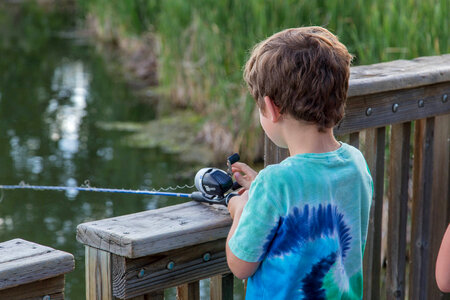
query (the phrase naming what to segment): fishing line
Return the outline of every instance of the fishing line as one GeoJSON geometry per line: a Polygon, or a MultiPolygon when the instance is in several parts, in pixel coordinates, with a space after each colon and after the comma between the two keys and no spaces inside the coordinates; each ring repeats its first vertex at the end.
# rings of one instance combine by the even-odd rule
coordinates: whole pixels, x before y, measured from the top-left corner
{"type": "MultiPolygon", "coordinates": [[[[21,182],[17,185],[0,185],[0,189],[3,193],[4,190],[17,190],[56,191],[77,191],[94,192],[113,193],[134,194],[158,196],[170,196],[175,197],[190,198],[196,201],[212,204],[219,204],[227,206],[230,199],[238,194],[230,192],[230,190],[235,191],[241,187],[237,182],[233,182],[231,169],[231,165],[240,160],[239,155],[236,153],[227,158],[228,172],[215,168],[204,168],[198,171],[194,180],[194,185],[178,185],[174,187],[170,186],[151,190],[139,190],[108,188],[103,188],[91,187],[89,180],[86,180],[82,186],[55,186],[31,185],[21,182]],[[176,193],[175,191],[181,189],[189,189],[194,187],[198,190],[191,193],[176,193]]],[[[0,201],[4,198],[2,197],[0,201]]]]}
{"type": "Polygon", "coordinates": [[[193,188],[195,185],[186,185],[173,187],[161,188],[157,190],[136,190],[126,189],[106,188],[102,188],[92,187],[88,185],[78,186],[52,186],[30,185],[23,182],[17,185],[0,185],[0,190],[14,190],[23,189],[27,190],[48,191],[78,191],[93,192],[114,193],[137,194],[145,195],[164,196],[171,196],[178,197],[191,198],[191,194],[184,193],[180,193],[168,192],[166,191],[174,191],[178,189],[187,188],[193,188]]]}

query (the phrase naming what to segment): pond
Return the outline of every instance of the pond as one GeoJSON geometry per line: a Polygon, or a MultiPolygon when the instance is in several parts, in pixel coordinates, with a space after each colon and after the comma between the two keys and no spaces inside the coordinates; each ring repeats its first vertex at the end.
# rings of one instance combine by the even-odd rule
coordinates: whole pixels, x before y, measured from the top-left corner
{"type": "MultiPolygon", "coordinates": [[[[33,5],[21,7],[0,4],[0,145],[0,184],[17,184],[21,182],[34,185],[80,186],[88,181],[91,186],[133,189],[148,189],[169,186],[191,184],[196,170],[175,155],[167,154],[158,149],[138,149],[130,147],[123,141],[128,132],[106,130],[100,125],[118,122],[141,122],[155,118],[155,112],[150,105],[135,95],[114,66],[114,56],[101,55],[87,39],[78,37],[72,31],[78,22],[71,12],[45,12],[33,5]]],[[[184,202],[186,200],[175,198],[80,192],[20,191],[0,191],[0,241],[21,238],[72,253],[76,261],[76,270],[66,275],[66,299],[85,299],[84,271],[84,247],[76,241],[76,226],[83,222],[117,216],[184,202]]]]}

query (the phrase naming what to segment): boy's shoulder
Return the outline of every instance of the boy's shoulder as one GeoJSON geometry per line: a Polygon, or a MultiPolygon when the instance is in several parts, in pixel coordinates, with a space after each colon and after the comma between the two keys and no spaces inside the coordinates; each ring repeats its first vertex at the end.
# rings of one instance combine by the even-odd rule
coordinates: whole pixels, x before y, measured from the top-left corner
{"type": "Polygon", "coordinates": [[[311,173],[326,172],[330,171],[335,172],[339,168],[355,168],[363,171],[367,169],[367,164],[361,152],[356,148],[343,142],[341,147],[335,151],[324,153],[309,153],[292,156],[285,159],[281,162],[277,164],[269,165],[259,172],[257,178],[262,181],[270,180],[275,182],[279,181],[284,182],[289,181],[289,178],[295,177],[299,180],[299,177],[309,178],[311,173]]]}

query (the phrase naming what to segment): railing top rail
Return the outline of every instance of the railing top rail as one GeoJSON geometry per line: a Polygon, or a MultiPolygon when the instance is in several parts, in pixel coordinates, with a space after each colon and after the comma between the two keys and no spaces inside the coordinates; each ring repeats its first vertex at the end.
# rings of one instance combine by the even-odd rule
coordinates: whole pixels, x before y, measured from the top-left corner
{"type": "Polygon", "coordinates": [[[15,239],[0,243],[0,290],[1,290],[36,281],[54,277],[70,272],[74,269],[74,258],[72,254],[21,239],[15,239]]]}
{"type": "Polygon", "coordinates": [[[131,258],[136,258],[193,245],[221,239],[227,236],[231,223],[231,219],[226,208],[221,206],[205,204],[191,201],[187,203],[112,218],[89,222],[78,225],[77,230],[77,240],[83,244],[115,254],[131,258]]]}
{"type": "Polygon", "coordinates": [[[446,55],[421,57],[411,60],[397,60],[388,62],[362,66],[351,67],[351,72],[349,85],[348,98],[352,97],[401,89],[405,89],[445,82],[450,81],[450,54],[444,54],[446,55]]]}

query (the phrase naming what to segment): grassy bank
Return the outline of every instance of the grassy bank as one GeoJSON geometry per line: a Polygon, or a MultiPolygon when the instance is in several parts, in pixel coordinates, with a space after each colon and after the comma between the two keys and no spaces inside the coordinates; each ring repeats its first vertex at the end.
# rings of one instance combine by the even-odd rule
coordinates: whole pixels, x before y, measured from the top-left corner
{"type": "Polygon", "coordinates": [[[205,134],[206,140],[214,144],[217,139],[216,132],[221,132],[225,139],[232,142],[216,146],[215,151],[230,152],[230,146],[250,159],[261,154],[260,147],[261,137],[254,111],[254,104],[247,94],[242,82],[242,68],[250,49],[255,43],[284,28],[312,25],[323,25],[336,34],[356,57],[354,64],[365,64],[428,55],[436,55],[449,52],[449,31],[448,12],[450,8],[447,0],[400,0],[308,1],[250,0],[246,1],[224,0],[128,0],[78,0],[85,16],[95,20],[97,34],[103,39],[118,42],[134,37],[152,36],[157,45],[158,71],[158,90],[178,106],[192,108],[206,117],[211,133],[205,134]]]}

